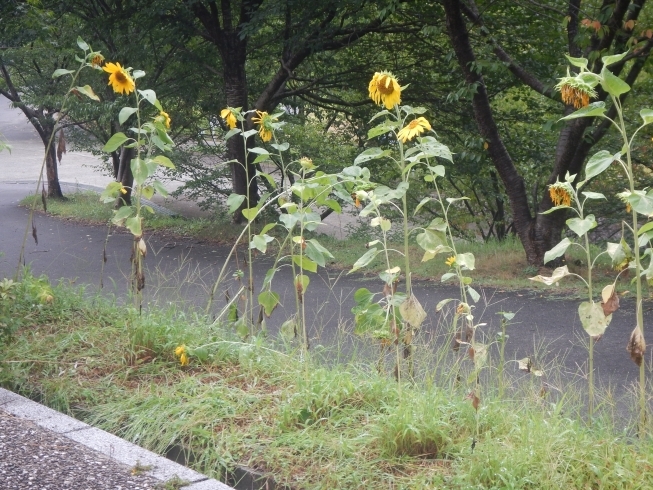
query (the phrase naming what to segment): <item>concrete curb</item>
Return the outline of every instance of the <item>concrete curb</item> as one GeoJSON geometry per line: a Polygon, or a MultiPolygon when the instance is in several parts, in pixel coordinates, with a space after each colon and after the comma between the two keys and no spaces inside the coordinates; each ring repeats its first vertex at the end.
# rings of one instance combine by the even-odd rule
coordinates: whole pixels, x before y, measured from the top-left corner
{"type": "Polygon", "coordinates": [[[169,480],[176,475],[181,479],[191,483],[181,488],[185,490],[234,490],[233,488],[147,450],[135,445],[107,432],[90,426],[73,418],[58,412],[10,391],[0,388],[0,410],[20,418],[28,420],[43,428],[50,430],[73,441],[78,444],[92,449],[122,464],[133,467],[137,464],[153,467],[145,473],[158,481],[164,482],[169,480]]]}

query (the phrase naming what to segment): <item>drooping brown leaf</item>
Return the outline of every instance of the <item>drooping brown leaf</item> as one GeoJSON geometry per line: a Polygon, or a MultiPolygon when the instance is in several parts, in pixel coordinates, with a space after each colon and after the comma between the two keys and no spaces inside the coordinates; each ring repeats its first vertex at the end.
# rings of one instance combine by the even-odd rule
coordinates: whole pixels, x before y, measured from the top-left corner
{"type": "Polygon", "coordinates": [[[470,346],[468,349],[468,354],[471,360],[474,360],[475,352],[475,350],[473,346],[470,346]]]}
{"type": "Polygon", "coordinates": [[[471,400],[473,408],[474,408],[477,412],[480,405],[480,398],[474,390],[467,395],[467,398],[471,400]]]}
{"type": "Polygon", "coordinates": [[[34,221],[32,221],[32,235],[36,245],[38,245],[38,243],[37,230],[35,226],[34,221]]]}
{"type": "Polygon", "coordinates": [[[460,332],[456,332],[455,337],[452,343],[452,349],[456,352],[460,349],[461,339],[461,334],[460,332]]]}
{"type": "Polygon", "coordinates": [[[57,158],[59,162],[61,164],[62,156],[65,152],[66,154],[66,142],[63,129],[62,129],[60,130],[59,131],[59,136],[57,148],[57,158]]]}
{"type": "Polygon", "coordinates": [[[47,213],[47,194],[44,187],[42,188],[41,197],[42,203],[44,211],[45,212],[47,213]]]}
{"type": "Polygon", "coordinates": [[[617,295],[616,288],[612,285],[608,285],[603,289],[602,294],[602,301],[601,305],[603,309],[604,314],[606,317],[610,315],[618,309],[620,305],[619,302],[619,296],[617,295]]]}
{"type": "Polygon", "coordinates": [[[632,332],[629,340],[627,346],[627,350],[630,354],[631,359],[640,367],[642,362],[644,355],[646,351],[646,346],[644,338],[641,330],[638,325],[632,332]]]}

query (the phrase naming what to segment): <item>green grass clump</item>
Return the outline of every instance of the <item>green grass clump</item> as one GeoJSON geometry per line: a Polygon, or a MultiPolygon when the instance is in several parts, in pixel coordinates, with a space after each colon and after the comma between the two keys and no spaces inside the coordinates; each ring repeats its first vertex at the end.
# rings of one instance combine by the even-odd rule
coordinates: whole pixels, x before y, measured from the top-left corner
{"type": "MultiPolygon", "coordinates": [[[[1,384],[164,455],[172,450],[183,453],[196,470],[221,478],[239,464],[271,473],[278,482],[297,489],[420,488],[525,488],[540,489],[587,488],[608,489],[653,488],[653,447],[650,440],[630,440],[628,432],[618,431],[608,413],[596,419],[591,429],[582,420],[583,407],[573,389],[556,399],[546,397],[537,378],[508,375],[507,398],[497,398],[492,376],[483,377],[480,407],[475,412],[465,383],[429,374],[446,370],[446,366],[429,366],[425,361],[415,383],[398,384],[390,377],[375,372],[373,360],[357,359],[341,364],[325,364],[313,356],[303,360],[294,351],[261,339],[243,343],[229,329],[215,326],[201,316],[156,310],[139,316],[135,311],[60,284],[52,289],[53,301],[38,305],[16,298],[23,322],[12,344],[4,348],[0,366],[1,384]],[[173,349],[183,343],[190,355],[190,365],[181,367],[173,349]]],[[[450,359],[437,362],[459,362],[451,351],[450,359]]]]}

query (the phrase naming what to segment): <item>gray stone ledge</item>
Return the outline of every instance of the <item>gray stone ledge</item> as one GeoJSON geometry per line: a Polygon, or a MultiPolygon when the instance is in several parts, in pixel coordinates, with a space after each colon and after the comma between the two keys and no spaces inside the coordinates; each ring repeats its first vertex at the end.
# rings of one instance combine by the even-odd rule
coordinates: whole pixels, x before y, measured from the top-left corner
{"type": "Polygon", "coordinates": [[[183,480],[188,481],[189,485],[182,487],[188,490],[234,490],[234,489],[214,479],[210,479],[206,476],[102,430],[92,427],[73,418],[58,412],[0,387],[0,408],[4,411],[13,415],[33,422],[42,427],[57,433],[84,446],[91,448],[115,460],[132,467],[137,464],[153,467],[145,473],[158,480],[165,482],[176,476],[183,480]]]}

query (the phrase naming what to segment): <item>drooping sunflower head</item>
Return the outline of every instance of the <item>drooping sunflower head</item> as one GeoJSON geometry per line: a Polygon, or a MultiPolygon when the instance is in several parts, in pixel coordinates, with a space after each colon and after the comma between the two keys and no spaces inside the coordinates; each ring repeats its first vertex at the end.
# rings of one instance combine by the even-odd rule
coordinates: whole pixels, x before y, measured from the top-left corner
{"type": "Polygon", "coordinates": [[[90,63],[93,68],[99,68],[101,67],[103,63],[105,58],[104,57],[100,52],[94,52],[89,55],[90,57],[90,63]]]}
{"type": "Polygon", "coordinates": [[[315,168],[316,168],[316,166],[310,158],[306,157],[303,157],[299,159],[299,163],[303,169],[307,170],[311,170],[315,168]]]}
{"type": "Polygon", "coordinates": [[[626,191],[619,193],[615,194],[626,206],[626,212],[630,213],[632,209],[629,199],[632,194],[630,191],[626,190],[626,191]]]}
{"type": "Polygon", "coordinates": [[[184,346],[183,344],[176,347],[174,352],[177,357],[179,357],[183,354],[185,353],[185,344],[184,346]]]}
{"type": "Polygon", "coordinates": [[[426,130],[431,130],[431,126],[429,122],[423,117],[419,117],[411,121],[408,125],[403,128],[398,132],[397,137],[402,143],[406,143],[422,133],[426,130]]]}
{"type": "Polygon", "coordinates": [[[110,74],[108,85],[111,85],[115,93],[123,93],[127,95],[135,90],[135,84],[132,78],[127,71],[118,63],[106,63],[102,70],[110,74]]]}
{"type": "Polygon", "coordinates": [[[252,121],[258,125],[259,125],[259,134],[263,142],[267,142],[271,140],[273,135],[274,128],[274,124],[278,119],[264,111],[256,111],[257,116],[253,117],[252,121]]]}
{"type": "Polygon", "coordinates": [[[237,115],[237,110],[231,107],[227,107],[221,111],[220,115],[226,122],[229,128],[230,129],[234,129],[237,125],[238,120],[237,115]]]}
{"type": "Polygon", "coordinates": [[[549,194],[552,202],[554,206],[571,206],[573,191],[572,185],[567,182],[556,182],[556,183],[549,185],[549,194]]]}
{"type": "Polygon", "coordinates": [[[169,115],[169,114],[164,111],[160,111],[159,115],[155,116],[155,121],[162,123],[169,129],[171,125],[171,119],[169,115]]]}
{"type": "Polygon", "coordinates": [[[593,75],[591,74],[584,73],[574,77],[570,76],[559,78],[560,82],[555,87],[556,90],[560,91],[563,102],[568,105],[572,105],[577,109],[588,106],[590,98],[597,98],[597,93],[594,89],[592,84],[588,82],[588,76],[593,75]]]}
{"type": "Polygon", "coordinates": [[[385,72],[376,72],[369,84],[369,96],[376,104],[385,106],[389,110],[401,102],[401,88],[396,78],[389,72],[383,71],[385,72]]]}

